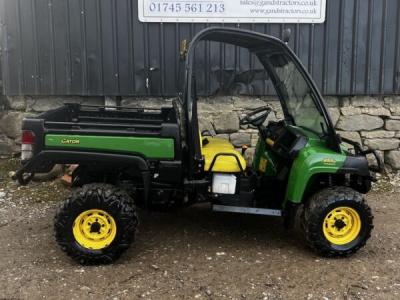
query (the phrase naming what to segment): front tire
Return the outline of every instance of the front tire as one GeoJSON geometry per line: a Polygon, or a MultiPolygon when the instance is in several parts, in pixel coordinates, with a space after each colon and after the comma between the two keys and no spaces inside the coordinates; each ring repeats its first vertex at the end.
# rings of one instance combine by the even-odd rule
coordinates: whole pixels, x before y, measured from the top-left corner
{"type": "Polygon", "coordinates": [[[134,240],[136,228],[138,223],[135,207],[132,199],[126,192],[112,185],[106,184],[88,184],[75,190],[71,195],[60,207],[55,216],[55,232],[56,240],[60,247],[64,251],[75,260],[81,264],[85,265],[90,264],[104,264],[113,262],[127,249],[134,240]]]}
{"type": "Polygon", "coordinates": [[[361,194],[351,188],[345,187],[328,188],[314,194],[305,206],[303,217],[303,230],[308,244],[316,251],[324,256],[331,257],[340,257],[347,256],[356,252],[365,245],[371,234],[373,227],[373,217],[370,208],[361,194]]]}

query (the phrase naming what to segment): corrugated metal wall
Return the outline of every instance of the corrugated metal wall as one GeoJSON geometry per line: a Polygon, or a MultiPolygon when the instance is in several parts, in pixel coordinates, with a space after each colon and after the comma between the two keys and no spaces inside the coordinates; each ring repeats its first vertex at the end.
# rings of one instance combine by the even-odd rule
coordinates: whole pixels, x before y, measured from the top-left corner
{"type": "MultiPolygon", "coordinates": [[[[179,44],[181,39],[189,39],[202,28],[219,24],[143,24],[138,21],[137,0],[0,0],[3,58],[2,69],[5,93],[11,95],[21,94],[30,95],[101,95],[166,96],[175,95],[179,87],[179,44]]],[[[400,94],[400,60],[399,39],[400,0],[327,0],[327,18],[325,24],[285,24],[240,24],[240,27],[267,33],[279,37],[286,26],[292,28],[293,35],[290,44],[312,74],[323,94],[336,95],[371,94],[400,94]]],[[[219,84],[234,79],[250,82],[260,77],[258,72],[259,66],[243,51],[229,46],[223,47],[213,44],[206,44],[199,50],[198,57],[200,69],[198,86],[202,94],[212,94],[219,88],[219,84]]],[[[266,86],[262,88],[249,88],[247,92],[257,94],[270,94],[271,89],[266,86]]]]}

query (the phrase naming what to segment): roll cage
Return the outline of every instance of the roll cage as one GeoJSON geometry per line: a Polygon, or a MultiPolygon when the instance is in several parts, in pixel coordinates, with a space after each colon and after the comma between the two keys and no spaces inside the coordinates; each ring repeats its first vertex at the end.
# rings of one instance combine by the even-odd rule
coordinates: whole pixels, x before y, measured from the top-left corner
{"type": "Polygon", "coordinates": [[[262,58],[261,55],[266,53],[273,54],[271,53],[283,54],[292,60],[298,70],[303,76],[310,90],[314,96],[313,100],[317,108],[322,115],[327,125],[326,132],[327,145],[335,151],[340,151],[340,139],[336,133],[331,119],[323,102],[322,97],[314,82],[298,58],[290,48],[282,41],[277,38],[264,34],[246,30],[233,28],[228,28],[210,27],[199,32],[190,43],[186,56],[183,98],[183,104],[185,115],[185,123],[186,137],[188,146],[189,164],[189,177],[193,178],[204,172],[204,159],[201,153],[197,107],[196,81],[195,76],[195,50],[201,41],[211,41],[229,44],[247,49],[258,57],[261,63],[270,77],[281,103],[285,118],[285,120],[289,125],[294,123],[288,111],[287,103],[284,100],[287,92],[281,84],[277,75],[268,60],[262,58]]]}

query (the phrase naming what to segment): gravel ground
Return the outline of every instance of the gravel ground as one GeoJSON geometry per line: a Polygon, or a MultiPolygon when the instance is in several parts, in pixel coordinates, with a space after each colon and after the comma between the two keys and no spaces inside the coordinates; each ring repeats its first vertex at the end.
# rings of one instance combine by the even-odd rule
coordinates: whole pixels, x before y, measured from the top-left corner
{"type": "Polygon", "coordinates": [[[57,181],[49,183],[33,183],[26,187],[19,187],[7,178],[8,171],[16,166],[8,161],[0,161],[0,168],[0,286],[0,298],[10,298],[35,299],[39,298],[70,299],[90,298],[129,299],[139,298],[150,299],[221,299],[400,299],[400,261],[399,216],[400,212],[399,177],[384,178],[367,197],[375,215],[375,229],[368,245],[355,255],[346,259],[326,259],[318,256],[308,249],[298,231],[284,231],[280,219],[257,216],[212,213],[207,205],[197,206],[171,213],[140,213],[141,223],[136,243],[115,264],[104,266],[82,267],[71,260],[60,250],[53,238],[53,216],[58,203],[70,192],[57,181]]]}

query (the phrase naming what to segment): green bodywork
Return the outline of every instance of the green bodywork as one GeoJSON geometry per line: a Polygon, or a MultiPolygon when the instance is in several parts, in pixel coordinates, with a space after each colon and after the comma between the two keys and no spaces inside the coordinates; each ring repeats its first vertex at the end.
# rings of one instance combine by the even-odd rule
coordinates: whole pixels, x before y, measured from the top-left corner
{"type": "Polygon", "coordinates": [[[69,135],[49,134],[45,136],[45,145],[46,147],[82,150],[120,152],[132,153],[138,153],[148,158],[159,159],[174,159],[175,154],[174,149],[174,140],[170,138],[138,137],[116,136],[102,136],[80,135],[69,135]]]}
{"type": "Polygon", "coordinates": [[[309,139],[307,146],[300,152],[298,157],[294,161],[289,177],[285,200],[286,201],[290,201],[294,203],[302,203],[304,193],[308,185],[312,182],[313,176],[320,174],[332,174],[337,173],[344,163],[346,158],[344,154],[335,152],[326,147],[324,143],[317,139],[309,139]]]}
{"type": "Polygon", "coordinates": [[[253,170],[261,171],[264,175],[265,176],[276,176],[277,172],[277,162],[279,161],[279,157],[267,146],[267,144],[259,139],[257,144],[254,158],[253,163],[253,170]],[[265,168],[264,170],[262,164],[263,166],[262,160],[266,161],[265,168]]]}
{"type": "MultiPolygon", "coordinates": [[[[294,203],[301,203],[303,200],[303,196],[308,186],[318,174],[335,174],[343,165],[347,157],[344,151],[340,153],[332,150],[327,146],[324,140],[313,134],[303,131],[303,134],[307,136],[308,142],[306,146],[301,150],[296,158],[293,162],[288,179],[285,199],[282,205],[285,206],[288,201],[294,203]]],[[[281,158],[276,155],[265,142],[259,141],[257,145],[253,165],[253,169],[261,171],[266,176],[277,176],[277,171],[276,166],[281,158]],[[266,168],[261,168],[262,160],[267,160],[266,168]]]]}

